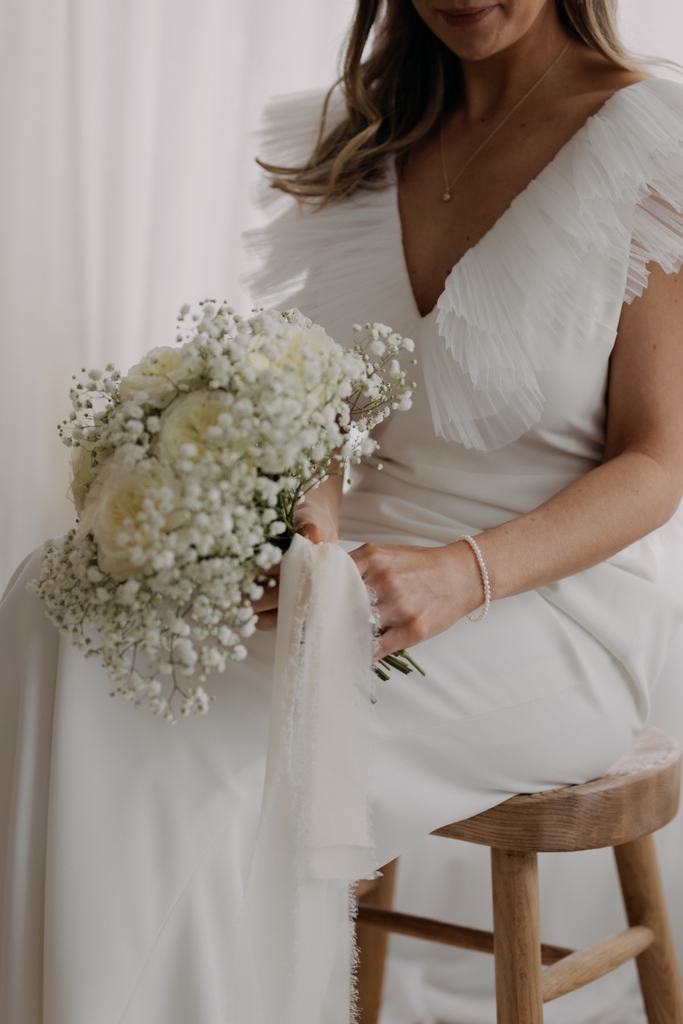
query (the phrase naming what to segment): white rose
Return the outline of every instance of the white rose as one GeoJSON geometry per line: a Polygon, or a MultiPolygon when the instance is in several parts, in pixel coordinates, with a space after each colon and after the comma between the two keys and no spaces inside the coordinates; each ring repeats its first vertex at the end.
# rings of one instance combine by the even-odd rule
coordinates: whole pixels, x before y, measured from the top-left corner
{"type": "Polygon", "coordinates": [[[268,358],[260,347],[249,352],[248,360],[258,369],[272,367],[280,367],[284,361],[292,361],[296,366],[300,366],[305,362],[307,355],[319,355],[327,353],[335,343],[331,337],[317,324],[307,327],[295,323],[284,327],[277,332],[275,343],[280,351],[275,359],[268,358]]]}
{"type": "Polygon", "coordinates": [[[126,470],[112,462],[106,464],[98,475],[97,497],[86,501],[80,529],[93,534],[98,548],[98,564],[102,570],[119,581],[140,575],[149,568],[151,557],[159,551],[159,541],[177,522],[181,490],[179,482],[170,469],[156,462],[146,461],[132,470],[126,470]]]}
{"type": "Polygon", "coordinates": [[[254,349],[248,353],[247,358],[248,363],[258,370],[268,369],[274,365],[271,360],[266,357],[264,353],[257,349],[254,349]]]}
{"type": "Polygon", "coordinates": [[[164,409],[178,392],[180,385],[192,385],[200,378],[203,368],[201,358],[192,342],[180,347],[161,347],[152,349],[141,361],[130,369],[120,384],[120,396],[123,401],[135,401],[141,392],[145,392],[150,403],[164,409]]]}
{"type": "Polygon", "coordinates": [[[292,388],[285,384],[290,400],[298,390],[299,396],[306,395],[305,405],[309,410],[316,409],[329,400],[329,384],[326,378],[330,365],[334,363],[333,350],[340,350],[331,337],[318,325],[306,326],[292,323],[279,331],[275,339],[265,343],[263,347],[250,353],[249,360],[257,369],[273,369],[294,378],[297,384],[292,388]]]}
{"type": "Polygon", "coordinates": [[[220,391],[197,390],[185,395],[178,396],[161,416],[159,433],[157,439],[157,451],[161,458],[171,460],[187,457],[187,449],[183,450],[184,446],[192,445],[195,450],[194,458],[200,458],[207,450],[207,430],[217,426],[219,417],[223,413],[229,411],[233,403],[232,396],[220,391]]]}

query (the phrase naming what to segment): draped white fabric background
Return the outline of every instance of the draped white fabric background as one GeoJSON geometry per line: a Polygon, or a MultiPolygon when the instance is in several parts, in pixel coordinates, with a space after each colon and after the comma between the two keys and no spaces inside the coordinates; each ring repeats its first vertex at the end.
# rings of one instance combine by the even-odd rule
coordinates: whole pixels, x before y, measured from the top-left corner
{"type": "Polygon", "coordinates": [[[350,0],[101,0],[4,0],[0,6],[0,170],[0,435],[2,470],[0,493],[0,588],[23,552],[70,525],[65,455],[54,426],[68,413],[69,377],[82,366],[102,366],[110,359],[125,368],[153,345],[172,343],[178,306],[212,294],[241,305],[239,237],[248,217],[247,191],[256,145],[249,135],[268,96],[328,83],[352,8],[350,0]]]}
{"type": "MultiPolygon", "coordinates": [[[[251,222],[246,199],[256,143],[248,137],[268,96],[321,85],[331,80],[337,50],[354,5],[350,0],[52,0],[4,0],[0,8],[0,212],[0,588],[25,550],[70,525],[65,455],[53,428],[66,414],[69,377],[82,366],[99,366],[110,360],[125,368],[151,346],[170,342],[179,304],[213,294],[241,304],[239,232],[251,222]]],[[[609,859],[596,853],[574,868],[558,857],[544,863],[548,941],[575,942],[620,924],[609,859]],[[576,884],[580,903],[590,908],[594,924],[584,929],[574,898],[550,890],[576,884]]],[[[407,905],[411,886],[421,911],[445,912],[440,880],[452,890],[454,913],[478,923],[486,897],[486,866],[479,850],[432,839],[404,863],[401,900],[407,905]]],[[[444,951],[397,942],[400,957],[395,1000],[385,1013],[385,1024],[407,1024],[439,1018],[438,985],[458,988],[444,951]]],[[[668,0],[621,0],[624,35],[632,48],[683,62],[683,10],[668,0]]],[[[654,719],[683,738],[683,645],[681,641],[655,697],[654,719]]],[[[660,844],[679,950],[683,955],[683,882],[676,861],[683,842],[683,826],[676,822],[662,835],[660,844]]],[[[559,1002],[556,1019],[589,1022],[590,1014],[559,1002]]],[[[463,1009],[473,1022],[491,1018],[485,998],[463,1009]]],[[[615,1002],[614,1022],[632,1024],[640,1018],[615,1002]]],[[[683,551],[671,577],[683,581],[683,551]]]]}

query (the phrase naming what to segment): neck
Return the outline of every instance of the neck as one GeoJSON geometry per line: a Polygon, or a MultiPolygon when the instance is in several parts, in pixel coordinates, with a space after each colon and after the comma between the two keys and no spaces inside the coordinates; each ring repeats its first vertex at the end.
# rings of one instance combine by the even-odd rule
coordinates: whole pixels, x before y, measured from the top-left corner
{"type": "Polygon", "coordinates": [[[459,107],[469,123],[492,120],[511,106],[546,70],[562,51],[569,38],[553,11],[547,14],[549,4],[525,34],[508,47],[490,56],[479,59],[461,59],[463,86],[463,98],[459,107]]]}

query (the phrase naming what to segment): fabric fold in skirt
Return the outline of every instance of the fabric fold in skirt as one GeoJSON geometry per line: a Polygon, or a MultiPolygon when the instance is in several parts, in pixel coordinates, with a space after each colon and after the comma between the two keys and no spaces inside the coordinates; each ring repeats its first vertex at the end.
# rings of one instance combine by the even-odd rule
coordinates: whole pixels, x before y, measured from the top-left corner
{"type": "MultiPolygon", "coordinates": [[[[265,810],[263,800],[273,698],[274,636],[268,633],[251,638],[248,658],[208,684],[216,698],[207,717],[183,721],[175,728],[110,696],[105,672],[56,635],[38,599],[24,589],[40,568],[38,554],[27,562],[0,606],[3,712],[0,718],[0,855],[5,856],[0,1019],[6,1024],[256,1024],[238,1016],[235,1001],[240,929],[265,810]]],[[[372,708],[368,791],[376,864],[384,864],[433,829],[483,810],[517,792],[539,790],[595,777],[612,764],[644,721],[642,701],[629,669],[567,613],[536,592],[494,603],[484,625],[463,621],[414,650],[428,677],[397,676],[377,685],[377,704],[372,708]]],[[[266,1003],[284,982],[274,951],[263,947],[261,997],[266,1003]]],[[[670,642],[678,623],[673,614],[661,621],[662,645],[670,642]]],[[[348,946],[339,957],[348,990],[348,946]]],[[[334,993],[337,976],[320,997],[334,993]]]]}

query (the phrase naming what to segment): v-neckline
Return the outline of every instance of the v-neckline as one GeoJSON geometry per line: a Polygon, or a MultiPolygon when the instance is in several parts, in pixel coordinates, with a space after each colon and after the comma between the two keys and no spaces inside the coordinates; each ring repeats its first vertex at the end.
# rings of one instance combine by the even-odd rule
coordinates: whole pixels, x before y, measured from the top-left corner
{"type": "Polygon", "coordinates": [[[487,231],[465,251],[458,261],[452,266],[445,280],[438,299],[432,308],[424,316],[420,311],[408,270],[399,202],[398,187],[398,175],[394,164],[393,178],[394,200],[392,205],[398,226],[400,245],[400,261],[415,315],[421,325],[437,313],[448,282],[454,273],[467,261],[471,260],[482,245],[509,217],[514,207],[527,196],[528,192],[548,174],[553,170],[555,165],[580,139],[590,128],[593,122],[606,114],[608,108],[618,97],[647,83],[657,79],[654,75],[649,77],[616,90],[608,97],[594,113],[590,115],[576,131],[544,166],[511,201],[487,231]]]}

